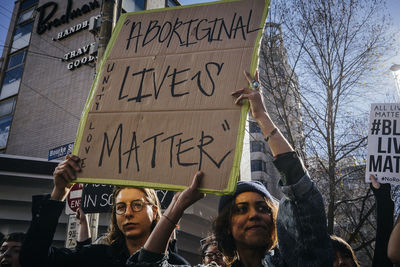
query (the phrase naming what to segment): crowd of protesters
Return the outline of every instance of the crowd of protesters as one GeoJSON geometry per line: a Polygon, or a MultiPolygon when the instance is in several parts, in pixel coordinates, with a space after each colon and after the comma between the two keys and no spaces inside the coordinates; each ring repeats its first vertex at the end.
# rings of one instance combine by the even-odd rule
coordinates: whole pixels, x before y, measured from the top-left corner
{"type": "MultiPolygon", "coordinates": [[[[213,233],[201,243],[201,264],[211,266],[255,267],[262,266],[360,266],[352,248],[342,238],[328,235],[325,211],[322,196],[311,179],[302,161],[271,119],[262,101],[257,74],[253,78],[246,72],[246,78],[253,88],[244,88],[234,91],[232,95],[236,104],[241,105],[244,100],[249,102],[251,115],[257,122],[265,136],[274,158],[274,164],[281,174],[280,188],[284,196],[279,202],[274,198],[262,183],[254,181],[239,181],[233,195],[225,195],[220,198],[218,209],[218,215],[213,224],[213,233]]],[[[113,193],[113,205],[108,235],[99,242],[92,243],[87,219],[82,210],[78,211],[77,216],[80,226],[76,249],[58,248],[51,246],[61,212],[64,206],[64,201],[77,174],[80,170],[79,158],[69,154],[65,160],[58,165],[54,172],[54,187],[50,195],[34,196],[32,204],[32,221],[26,234],[14,233],[1,238],[0,267],[33,266],[126,266],[137,267],[190,265],[185,259],[177,254],[172,236],[177,225],[185,210],[205,195],[198,190],[204,173],[200,171],[195,174],[191,185],[182,192],[176,193],[171,203],[163,214],[156,194],[153,189],[129,187],[116,187],[113,193]]],[[[400,232],[399,213],[400,191],[398,187],[393,187],[391,192],[390,185],[377,183],[373,176],[371,187],[375,195],[377,206],[377,232],[373,266],[392,266],[400,261],[400,232]]]]}

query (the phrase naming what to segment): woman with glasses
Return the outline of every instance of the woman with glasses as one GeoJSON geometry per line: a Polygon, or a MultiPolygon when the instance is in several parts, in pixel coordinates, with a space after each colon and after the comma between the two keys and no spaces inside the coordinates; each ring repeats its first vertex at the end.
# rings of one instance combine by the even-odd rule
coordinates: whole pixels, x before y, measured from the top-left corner
{"type": "Polygon", "coordinates": [[[224,256],[223,255],[220,251],[218,247],[218,244],[213,235],[210,236],[200,241],[201,245],[201,250],[202,264],[205,265],[213,265],[211,264],[217,265],[222,267],[226,267],[227,265],[224,260],[224,256]]]}
{"type": "MultiPolygon", "coordinates": [[[[125,187],[116,187],[113,193],[113,204],[110,228],[106,244],[91,244],[86,239],[87,246],[78,246],[75,250],[51,247],[52,240],[57,226],[59,217],[65,205],[64,201],[70,190],[71,184],[76,178],[76,173],[80,171],[79,158],[72,155],[67,155],[66,159],[57,166],[53,174],[54,178],[54,185],[52,193],[46,196],[34,196],[32,206],[33,218],[25,240],[22,246],[20,257],[22,266],[71,266],[75,267],[82,266],[110,267],[124,266],[128,257],[141,248],[160,219],[161,215],[161,207],[156,193],[153,189],[125,187]]],[[[178,255],[172,253],[172,258],[168,261],[172,264],[188,263],[178,255]]]]}

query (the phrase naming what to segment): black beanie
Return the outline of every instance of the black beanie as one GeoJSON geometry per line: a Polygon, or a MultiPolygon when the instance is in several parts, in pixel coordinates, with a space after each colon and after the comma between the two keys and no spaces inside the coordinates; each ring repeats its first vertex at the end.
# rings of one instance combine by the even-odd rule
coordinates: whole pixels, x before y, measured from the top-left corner
{"type": "Polygon", "coordinates": [[[259,181],[239,181],[237,184],[236,190],[233,195],[223,195],[220,199],[218,209],[218,213],[220,213],[225,206],[235,199],[238,194],[245,192],[254,192],[259,193],[259,194],[268,198],[273,201],[274,200],[273,198],[264,185],[259,181]]]}

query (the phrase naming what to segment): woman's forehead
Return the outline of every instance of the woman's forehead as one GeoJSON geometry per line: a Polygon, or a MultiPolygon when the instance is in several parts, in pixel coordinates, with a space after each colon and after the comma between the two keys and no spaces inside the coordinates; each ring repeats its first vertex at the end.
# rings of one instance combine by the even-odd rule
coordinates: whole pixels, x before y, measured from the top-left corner
{"type": "Polygon", "coordinates": [[[205,252],[217,251],[218,249],[217,245],[215,244],[210,244],[207,248],[205,252]]]}
{"type": "Polygon", "coordinates": [[[0,247],[2,248],[7,247],[7,248],[16,247],[20,247],[22,243],[21,242],[13,241],[4,241],[1,245],[0,247]]]}
{"type": "Polygon", "coordinates": [[[243,192],[239,194],[238,194],[235,199],[235,203],[250,202],[252,202],[265,201],[265,197],[260,194],[255,192],[243,192]]]}
{"type": "Polygon", "coordinates": [[[117,194],[116,199],[116,203],[121,202],[132,201],[134,200],[145,199],[145,194],[142,190],[135,188],[124,188],[117,194]]]}

